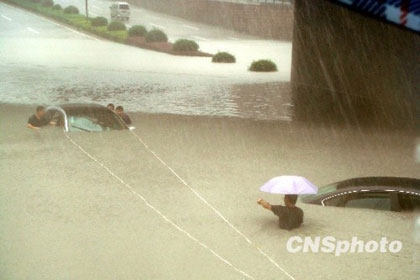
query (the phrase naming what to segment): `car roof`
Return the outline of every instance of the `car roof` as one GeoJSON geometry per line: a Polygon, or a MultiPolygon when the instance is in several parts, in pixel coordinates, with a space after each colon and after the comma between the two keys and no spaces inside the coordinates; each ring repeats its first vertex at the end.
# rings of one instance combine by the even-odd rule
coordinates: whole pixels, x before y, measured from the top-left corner
{"type": "Polygon", "coordinates": [[[57,105],[64,110],[85,109],[91,109],[106,110],[110,110],[106,107],[98,104],[92,103],[68,103],[64,104],[57,105]]]}
{"type": "Polygon", "coordinates": [[[335,183],[337,185],[337,189],[342,189],[351,187],[366,186],[366,187],[373,186],[392,187],[407,188],[412,188],[420,190],[420,179],[411,178],[403,177],[362,177],[358,178],[354,178],[339,182],[335,183]]]}

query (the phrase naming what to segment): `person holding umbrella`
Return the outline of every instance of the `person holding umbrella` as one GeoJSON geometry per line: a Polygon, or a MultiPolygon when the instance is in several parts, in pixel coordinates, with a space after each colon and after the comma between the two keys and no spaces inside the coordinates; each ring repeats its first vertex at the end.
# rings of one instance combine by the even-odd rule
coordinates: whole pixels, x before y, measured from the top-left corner
{"type": "Polygon", "coordinates": [[[284,200],[285,206],[279,205],[272,205],[266,201],[260,198],[256,202],[266,209],[271,210],[275,215],[279,217],[279,228],[289,230],[299,227],[303,222],[303,217],[304,215],[303,210],[295,206],[297,199],[297,195],[285,195],[284,200]]]}
{"type": "Polygon", "coordinates": [[[290,230],[299,227],[303,222],[303,217],[304,215],[303,210],[295,205],[297,200],[298,194],[316,194],[319,189],[305,178],[298,176],[280,176],[272,179],[265,184],[260,189],[261,191],[273,194],[284,194],[284,200],[285,206],[279,205],[272,205],[261,198],[256,201],[264,208],[270,210],[279,217],[279,227],[283,229],[290,230]]]}

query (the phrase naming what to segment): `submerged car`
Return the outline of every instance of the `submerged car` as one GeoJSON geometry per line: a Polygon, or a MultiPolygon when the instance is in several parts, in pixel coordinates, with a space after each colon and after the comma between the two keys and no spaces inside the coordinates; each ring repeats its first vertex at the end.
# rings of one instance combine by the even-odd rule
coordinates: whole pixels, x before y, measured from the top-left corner
{"type": "Polygon", "coordinates": [[[57,126],[63,127],[66,132],[78,131],[93,132],[98,132],[116,130],[132,129],[127,126],[119,116],[111,110],[103,106],[96,104],[63,104],[61,105],[48,107],[46,110],[46,116],[49,121],[55,122],[57,126]]]}
{"type": "Polygon", "coordinates": [[[313,195],[304,195],[301,199],[302,203],[315,204],[325,206],[348,207],[353,208],[363,208],[379,210],[398,211],[420,211],[420,179],[396,177],[365,177],[363,178],[355,178],[339,182],[320,188],[317,194],[313,195]]]}

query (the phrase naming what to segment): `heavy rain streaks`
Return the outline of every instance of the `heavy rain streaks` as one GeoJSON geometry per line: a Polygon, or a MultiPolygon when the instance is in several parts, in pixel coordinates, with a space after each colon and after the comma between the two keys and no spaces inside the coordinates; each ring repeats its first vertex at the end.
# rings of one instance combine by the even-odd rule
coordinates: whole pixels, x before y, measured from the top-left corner
{"type": "MultiPolygon", "coordinates": [[[[101,25],[94,35],[82,27],[93,25],[84,18],[86,1],[80,0],[54,0],[63,8],[73,4],[81,14],[68,16],[50,6],[50,1],[4,0],[0,4],[0,268],[0,279],[336,279],[417,279],[420,222],[410,199],[420,193],[415,189],[395,191],[394,186],[379,186],[383,192],[373,189],[374,185],[365,185],[338,194],[342,185],[381,178],[407,177],[414,182],[419,178],[419,130],[414,126],[413,93],[418,86],[414,62],[419,55],[413,52],[419,41],[417,33],[375,19],[331,1],[315,0],[234,1],[192,0],[130,0],[130,18],[121,20],[126,29],[142,24],[147,30],[158,29],[166,33],[170,44],[181,38],[195,41],[202,53],[227,52],[235,56],[235,63],[212,63],[212,57],[167,54],[152,48],[145,49],[101,37],[108,28],[101,25]],[[289,206],[283,196],[261,192],[260,187],[270,179],[283,175],[294,175],[306,178],[319,188],[320,206],[316,197],[301,196],[296,205],[305,214],[293,230],[283,230],[275,211],[261,210],[261,201],[289,206]],[[376,242],[383,238],[399,241],[403,248],[397,252],[319,252],[288,249],[289,240],[333,237],[343,243],[353,239],[376,242]],[[49,13],[75,19],[78,25],[51,18],[49,13]],[[116,112],[127,114],[133,123],[126,125],[116,112]],[[38,105],[46,106],[46,119],[36,113],[38,105]],[[321,207],[329,199],[343,207],[321,207]],[[374,194],[368,199],[354,199],[358,193],[374,194]],[[273,64],[278,71],[258,72],[249,70],[273,70],[273,64]],[[113,103],[115,112],[104,106],[113,103]]],[[[88,0],[89,17],[103,17],[111,23],[110,0],[88,0]]],[[[107,34],[128,35],[122,30],[107,34]]],[[[159,41],[154,47],[169,46],[159,41]]],[[[413,18],[404,15],[406,25],[413,18]]]]}

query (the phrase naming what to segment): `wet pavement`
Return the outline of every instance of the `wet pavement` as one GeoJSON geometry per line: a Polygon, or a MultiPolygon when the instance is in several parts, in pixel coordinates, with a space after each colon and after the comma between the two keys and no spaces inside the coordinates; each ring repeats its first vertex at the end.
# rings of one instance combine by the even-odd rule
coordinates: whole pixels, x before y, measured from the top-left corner
{"type": "Polygon", "coordinates": [[[241,269],[255,279],[417,279],[419,246],[414,230],[416,214],[344,208],[326,208],[299,203],[305,212],[304,226],[291,232],[278,229],[276,217],[256,204],[256,199],[261,196],[273,203],[281,203],[282,197],[261,194],[258,189],[267,179],[280,174],[301,174],[320,186],[352,177],[378,175],[416,177],[419,171],[414,159],[415,132],[363,131],[275,122],[256,121],[234,118],[220,118],[130,113],[137,133],[152,150],[207,201],[287,272],[292,278],[276,267],[235,231],[183,184],[129,132],[89,133],[69,133],[72,139],[100,163],[93,161],[67,139],[60,128],[48,127],[36,133],[25,127],[26,119],[34,111],[32,106],[0,105],[0,167],[1,171],[0,209],[0,273],[5,279],[247,279],[233,268],[241,269]],[[404,247],[400,253],[347,253],[339,257],[325,253],[289,253],[285,247],[288,237],[297,236],[333,236],[338,239],[349,240],[354,236],[366,241],[386,237],[390,240],[400,240],[404,247]],[[155,209],[224,258],[234,267],[228,265],[174,227],[145,204],[136,194],[143,196],[155,209]],[[132,187],[131,191],[99,164],[103,164],[132,187]]]}

